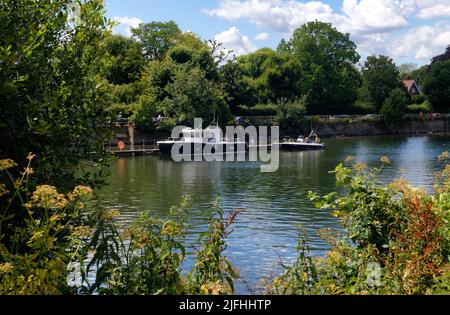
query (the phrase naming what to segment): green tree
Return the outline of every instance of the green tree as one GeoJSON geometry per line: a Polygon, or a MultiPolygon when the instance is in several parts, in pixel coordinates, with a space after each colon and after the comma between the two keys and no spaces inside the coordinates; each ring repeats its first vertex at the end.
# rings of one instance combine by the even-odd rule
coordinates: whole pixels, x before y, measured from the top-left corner
{"type": "Polygon", "coordinates": [[[420,86],[418,87],[422,87],[424,82],[424,79],[428,71],[429,66],[428,65],[424,65],[424,66],[412,71],[411,75],[411,79],[415,80],[415,82],[420,86]]]}
{"type": "Polygon", "coordinates": [[[411,63],[405,63],[398,66],[399,74],[400,78],[403,80],[407,80],[412,79],[412,75],[415,70],[417,70],[417,64],[411,63]]]}
{"type": "Polygon", "coordinates": [[[105,74],[106,79],[111,83],[116,84],[126,84],[134,82],[138,80],[145,64],[145,59],[141,52],[141,45],[133,39],[118,35],[109,35],[104,42],[106,51],[109,55],[109,61],[106,67],[105,74]]]}
{"type": "Polygon", "coordinates": [[[150,23],[141,23],[138,27],[131,30],[134,37],[136,37],[142,45],[144,54],[147,60],[160,60],[164,58],[167,51],[174,46],[177,38],[181,35],[181,31],[178,26],[174,21],[164,22],[158,22],[154,21],[150,23]]]}
{"type": "Polygon", "coordinates": [[[379,55],[379,57],[373,56],[369,56],[366,61],[362,70],[363,85],[367,92],[368,100],[373,103],[376,110],[379,111],[392,90],[401,87],[401,83],[399,80],[399,71],[392,59],[386,56],[379,55]]]}
{"type": "Polygon", "coordinates": [[[430,67],[429,71],[424,79],[424,89],[425,93],[430,101],[434,110],[440,112],[450,112],[450,60],[445,61],[438,61],[433,63],[430,67]]]}
{"type": "Polygon", "coordinates": [[[219,68],[219,75],[221,87],[225,94],[225,98],[229,106],[232,113],[236,113],[239,105],[255,104],[256,102],[253,96],[254,94],[252,89],[249,84],[248,80],[246,80],[245,75],[243,71],[237,62],[229,61],[227,63],[219,68]]]}
{"type": "Polygon", "coordinates": [[[409,98],[407,93],[404,88],[396,88],[390,92],[388,98],[384,102],[381,109],[381,114],[387,123],[391,123],[395,121],[401,120],[406,111],[407,106],[409,102],[409,98]]]}
{"type": "Polygon", "coordinates": [[[356,51],[356,46],[349,38],[349,34],[344,34],[337,31],[331,24],[316,21],[307,23],[295,30],[289,42],[280,44],[279,50],[291,52],[300,65],[302,76],[302,90],[307,98],[307,110],[309,114],[332,113],[340,113],[345,112],[348,107],[353,105],[356,99],[359,75],[354,65],[359,61],[360,57],[356,51]]]}
{"type": "Polygon", "coordinates": [[[166,117],[175,117],[180,124],[192,125],[194,118],[198,117],[202,118],[207,122],[212,121],[215,115],[222,123],[229,121],[230,117],[229,109],[226,103],[222,92],[215,83],[207,79],[204,72],[197,67],[190,68],[188,67],[179,67],[175,72],[173,82],[168,84],[165,88],[168,95],[160,104],[160,108],[166,117]]]}
{"type": "Polygon", "coordinates": [[[104,9],[101,0],[87,0],[83,1],[57,0],[28,1],[23,0],[8,0],[0,2],[0,28],[2,32],[0,39],[0,105],[1,109],[0,124],[0,158],[12,158],[21,165],[25,165],[28,152],[34,152],[37,156],[35,170],[37,181],[56,185],[63,191],[67,191],[77,182],[91,179],[92,169],[84,171],[88,161],[95,162],[104,161],[103,144],[106,138],[104,96],[105,92],[100,73],[104,58],[101,52],[100,45],[109,28],[108,21],[103,17],[104,9]]]}
{"type": "Polygon", "coordinates": [[[268,48],[262,48],[255,52],[247,55],[242,56],[237,59],[237,63],[244,74],[244,78],[247,82],[247,84],[253,92],[253,104],[245,104],[252,105],[274,102],[283,97],[291,98],[300,94],[300,80],[301,78],[299,65],[292,55],[285,53],[278,53],[268,48]]]}

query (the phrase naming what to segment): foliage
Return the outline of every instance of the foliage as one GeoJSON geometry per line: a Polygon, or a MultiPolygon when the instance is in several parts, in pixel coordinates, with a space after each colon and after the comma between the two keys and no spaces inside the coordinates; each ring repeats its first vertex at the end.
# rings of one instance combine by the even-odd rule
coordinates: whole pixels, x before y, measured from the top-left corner
{"type": "Polygon", "coordinates": [[[282,99],[278,102],[277,107],[277,114],[276,119],[280,127],[284,130],[288,130],[297,129],[301,127],[304,127],[305,123],[306,108],[305,103],[305,98],[300,99],[296,99],[290,100],[286,99],[282,99]]]}
{"type": "Polygon", "coordinates": [[[257,104],[257,105],[250,107],[242,105],[237,108],[234,113],[235,115],[242,116],[276,116],[278,109],[278,108],[277,104],[257,104]]]}
{"type": "Polygon", "coordinates": [[[440,61],[446,61],[450,60],[450,45],[448,46],[447,46],[446,50],[443,54],[436,56],[432,59],[432,64],[433,64],[440,61]]]}
{"type": "Polygon", "coordinates": [[[173,45],[176,39],[181,33],[181,31],[178,26],[174,21],[164,22],[158,22],[154,21],[150,23],[142,23],[136,28],[131,29],[133,36],[137,38],[143,47],[143,53],[147,60],[162,60],[167,52],[173,45]]]}
{"type": "Polygon", "coordinates": [[[224,211],[219,205],[216,199],[208,215],[209,219],[209,226],[207,230],[200,235],[198,241],[200,246],[196,253],[197,259],[195,265],[188,275],[189,288],[188,292],[196,294],[229,294],[234,292],[234,279],[238,276],[237,272],[229,261],[222,255],[226,248],[225,238],[231,233],[230,227],[233,223],[238,212],[231,212],[227,218],[224,217],[224,211]]]}
{"type": "Polygon", "coordinates": [[[214,116],[219,118],[223,122],[228,121],[230,116],[228,107],[220,90],[214,83],[206,79],[204,73],[198,68],[187,69],[181,66],[175,73],[172,83],[168,84],[165,89],[169,95],[160,103],[159,107],[167,117],[176,117],[179,124],[192,125],[194,118],[199,117],[203,118],[207,122],[213,120],[214,116]]]}
{"type": "Polygon", "coordinates": [[[417,64],[411,63],[405,63],[398,66],[399,74],[399,75],[402,80],[408,80],[413,79],[413,73],[416,69],[417,71],[417,64]]]}
{"type": "Polygon", "coordinates": [[[105,126],[106,116],[104,101],[105,89],[100,75],[104,58],[99,46],[107,33],[109,22],[103,17],[104,11],[101,0],[74,1],[70,0],[14,1],[8,0],[0,2],[0,28],[2,32],[0,39],[0,105],[1,109],[0,124],[0,158],[12,158],[21,165],[25,164],[24,156],[29,152],[34,152],[40,157],[35,163],[36,180],[56,185],[63,191],[68,191],[81,181],[95,184],[91,168],[104,160],[103,143],[107,136],[106,130],[100,127],[105,126]]]}
{"type": "Polygon", "coordinates": [[[233,114],[240,114],[241,112],[239,108],[241,106],[245,106],[249,107],[249,105],[253,106],[256,102],[256,98],[254,95],[254,91],[249,82],[242,67],[237,62],[229,61],[219,68],[219,80],[221,87],[225,95],[225,99],[229,105],[230,109],[233,114]]]}
{"type": "Polygon", "coordinates": [[[119,230],[114,221],[119,214],[116,210],[104,210],[94,214],[96,219],[95,230],[89,244],[84,250],[96,252],[82,271],[84,286],[82,292],[86,294],[96,293],[103,294],[127,295],[180,294],[185,293],[180,272],[182,262],[185,256],[185,249],[179,239],[183,237],[186,225],[185,220],[188,203],[186,198],[179,207],[173,207],[170,211],[170,218],[164,221],[155,219],[143,212],[132,225],[119,230]],[[90,284],[88,277],[92,267],[96,269],[94,282],[90,284]]]}
{"type": "Polygon", "coordinates": [[[132,225],[123,227],[117,223],[118,210],[104,208],[91,202],[88,210],[84,202],[93,196],[93,191],[87,186],[78,186],[66,195],[58,192],[54,186],[39,185],[33,190],[28,190],[32,173],[31,162],[35,155],[29,154],[27,165],[19,178],[14,178],[12,170],[18,166],[12,159],[0,160],[0,199],[2,207],[0,211],[0,294],[51,294],[117,294],[121,295],[152,294],[230,294],[234,292],[234,279],[238,276],[230,262],[223,255],[226,245],[226,237],[232,232],[231,227],[238,212],[231,212],[226,218],[222,208],[215,202],[209,213],[209,225],[207,230],[201,234],[198,241],[197,262],[187,276],[182,271],[182,264],[186,255],[183,241],[187,225],[188,198],[184,199],[179,207],[171,207],[168,219],[156,219],[143,212],[132,225]],[[20,209],[11,209],[16,198],[22,204],[20,209]],[[15,216],[23,211],[26,216],[15,216]]]}
{"type": "Polygon", "coordinates": [[[242,56],[237,59],[237,63],[244,75],[245,86],[249,86],[253,97],[252,99],[247,99],[246,105],[251,106],[257,104],[276,102],[279,98],[286,97],[290,98],[300,94],[300,87],[301,75],[298,63],[290,54],[276,52],[268,48],[262,48],[255,52],[247,55],[242,56]]]}
{"type": "MultiPolygon", "coordinates": [[[[298,261],[292,266],[285,266],[285,273],[274,279],[267,289],[268,293],[285,294],[428,294],[448,292],[450,267],[449,254],[450,237],[448,224],[449,214],[448,210],[450,197],[449,191],[449,167],[438,173],[434,196],[427,194],[424,190],[411,187],[403,177],[388,184],[378,182],[377,175],[391,163],[387,157],[382,157],[380,167],[371,170],[361,163],[354,163],[351,167],[340,164],[334,171],[337,185],[346,195],[341,195],[336,192],[323,197],[310,192],[309,197],[318,207],[333,210],[332,214],[338,218],[345,229],[345,235],[338,231],[326,230],[321,231],[321,236],[329,241],[331,249],[324,258],[316,258],[308,254],[306,243],[302,241],[298,261]]],[[[440,160],[448,159],[449,154],[446,152],[440,156],[440,160]]],[[[353,159],[349,157],[346,163],[352,163],[353,159]]]]}
{"type": "Polygon", "coordinates": [[[409,112],[413,113],[418,114],[422,113],[423,114],[429,113],[431,111],[431,107],[428,101],[423,102],[425,103],[420,104],[416,104],[408,105],[407,108],[409,112]]]}
{"type": "Polygon", "coordinates": [[[33,170],[30,164],[35,155],[29,154],[27,165],[19,177],[14,177],[14,169],[18,166],[12,159],[0,160],[0,294],[18,295],[65,294],[71,294],[75,293],[68,283],[69,263],[75,260],[82,245],[78,238],[86,229],[76,224],[84,207],[83,200],[92,197],[92,190],[85,186],[78,186],[71,192],[65,195],[57,191],[54,186],[46,185],[38,185],[33,191],[30,186],[33,170]]]}
{"type": "Polygon", "coordinates": [[[373,104],[377,112],[380,111],[383,104],[388,97],[391,91],[396,88],[402,88],[401,83],[399,80],[399,72],[393,60],[389,57],[380,55],[381,56],[369,56],[365,62],[362,70],[363,86],[366,90],[367,100],[373,104]]]}
{"type": "Polygon", "coordinates": [[[205,48],[198,50],[185,46],[175,46],[168,51],[165,60],[151,62],[143,74],[141,83],[144,91],[140,98],[138,110],[135,116],[138,125],[148,129],[157,127],[150,119],[149,114],[163,114],[165,119],[172,119],[179,124],[192,125],[194,117],[200,117],[211,122],[215,114],[222,122],[230,120],[230,113],[218,81],[216,65],[210,50],[205,48]]]}
{"type": "Polygon", "coordinates": [[[328,114],[341,113],[355,102],[357,89],[359,85],[359,74],[354,65],[359,61],[360,57],[356,51],[356,46],[349,38],[349,34],[344,34],[337,31],[331,24],[316,21],[307,23],[295,30],[290,41],[280,46],[280,51],[289,52],[293,55],[295,59],[300,65],[302,76],[302,94],[306,95],[307,109],[308,114],[328,114]]]}
{"type": "Polygon", "coordinates": [[[450,60],[445,61],[438,61],[432,64],[425,78],[423,83],[425,92],[432,105],[434,111],[446,113],[450,111],[450,60]]]}
{"type": "Polygon", "coordinates": [[[145,60],[141,51],[141,45],[133,39],[118,35],[109,35],[105,39],[103,44],[108,55],[108,63],[105,70],[105,78],[111,83],[116,85],[133,83],[138,80],[145,64],[145,60]]]}
{"type": "Polygon", "coordinates": [[[381,114],[383,118],[387,123],[391,123],[395,121],[401,120],[406,111],[407,106],[409,102],[409,98],[407,93],[405,89],[397,88],[390,92],[388,98],[385,100],[381,109],[381,114]]]}

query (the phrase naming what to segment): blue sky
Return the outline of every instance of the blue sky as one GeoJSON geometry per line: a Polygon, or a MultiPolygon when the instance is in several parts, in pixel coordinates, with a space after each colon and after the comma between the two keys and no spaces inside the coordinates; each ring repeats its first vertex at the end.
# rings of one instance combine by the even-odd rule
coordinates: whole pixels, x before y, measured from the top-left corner
{"type": "Polygon", "coordinates": [[[140,22],[163,21],[174,20],[183,31],[192,31],[204,39],[217,39],[238,55],[248,53],[262,47],[276,48],[281,38],[288,39],[294,29],[307,22],[315,19],[332,23],[338,30],[349,33],[357,45],[363,61],[368,54],[386,54],[392,57],[398,64],[407,62],[422,65],[428,63],[432,57],[443,52],[450,43],[450,0],[325,0],[317,1],[295,0],[192,0],[188,1],[178,0],[105,0],[108,17],[117,21],[120,25],[114,29],[114,33],[129,34],[129,26],[137,26],[140,22]]]}

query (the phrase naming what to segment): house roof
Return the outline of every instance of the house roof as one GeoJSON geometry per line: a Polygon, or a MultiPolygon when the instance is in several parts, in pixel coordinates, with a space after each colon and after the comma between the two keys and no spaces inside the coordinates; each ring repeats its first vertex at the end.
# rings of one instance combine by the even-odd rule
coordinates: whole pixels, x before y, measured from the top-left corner
{"type": "Polygon", "coordinates": [[[408,92],[410,92],[413,86],[414,88],[414,85],[419,92],[420,94],[420,90],[417,84],[414,80],[404,80],[403,83],[407,89],[408,92]]]}

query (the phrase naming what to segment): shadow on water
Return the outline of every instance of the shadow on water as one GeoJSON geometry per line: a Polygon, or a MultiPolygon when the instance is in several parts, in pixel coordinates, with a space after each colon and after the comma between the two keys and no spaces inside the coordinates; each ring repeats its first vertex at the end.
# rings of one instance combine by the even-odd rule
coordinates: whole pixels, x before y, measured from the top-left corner
{"type": "MultiPolygon", "coordinates": [[[[225,210],[246,209],[238,218],[234,230],[228,241],[227,255],[248,282],[253,285],[261,278],[278,268],[278,255],[286,262],[292,262],[296,257],[297,225],[301,225],[307,234],[308,242],[314,254],[321,255],[327,248],[327,244],[317,236],[317,230],[323,228],[339,228],[338,222],[330,214],[328,210],[317,209],[305,198],[309,190],[323,195],[336,190],[334,176],[328,173],[349,155],[354,156],[356,161],[375,166],[382,155],[387,155],[393,163],[381,173],[381,179],[386,181],[398,177],[400,171],[404,169],[404,175],[412,184],[422,186],[428,189],[432,187],[434,172],[438,170],[437,157],[442,151],[450,150],[450,138],[442,136],[414,137],[385,136],[378,137],[339,138],[326,140],[327,147],[324,151],[280,152],[280,169],[274,173],[260,173],[260,162],[189,162],[175,163],[169,157],[155,156],[116,159],[111,165],[111,174],[108,180],[109,185],[100,191],[100,196],[106,205],[121,210],[124,225],[131,222],[139,211],[150,211],[155,217],[166,217],[171,206],[179,204],[184,195],[190,195],[193,207],[190,211],[189,231],[186,242],[191,243],[195,241],[199,232],[206,228],[206,218],[204,214],[216,197],[221,197],[220,203],[225,210]]],[[[248,293],[241,282],[238,286],[238,293],[248,293]]],[[[186,262],[186,268],[192,266],[192,255],[186,262]]]]}

